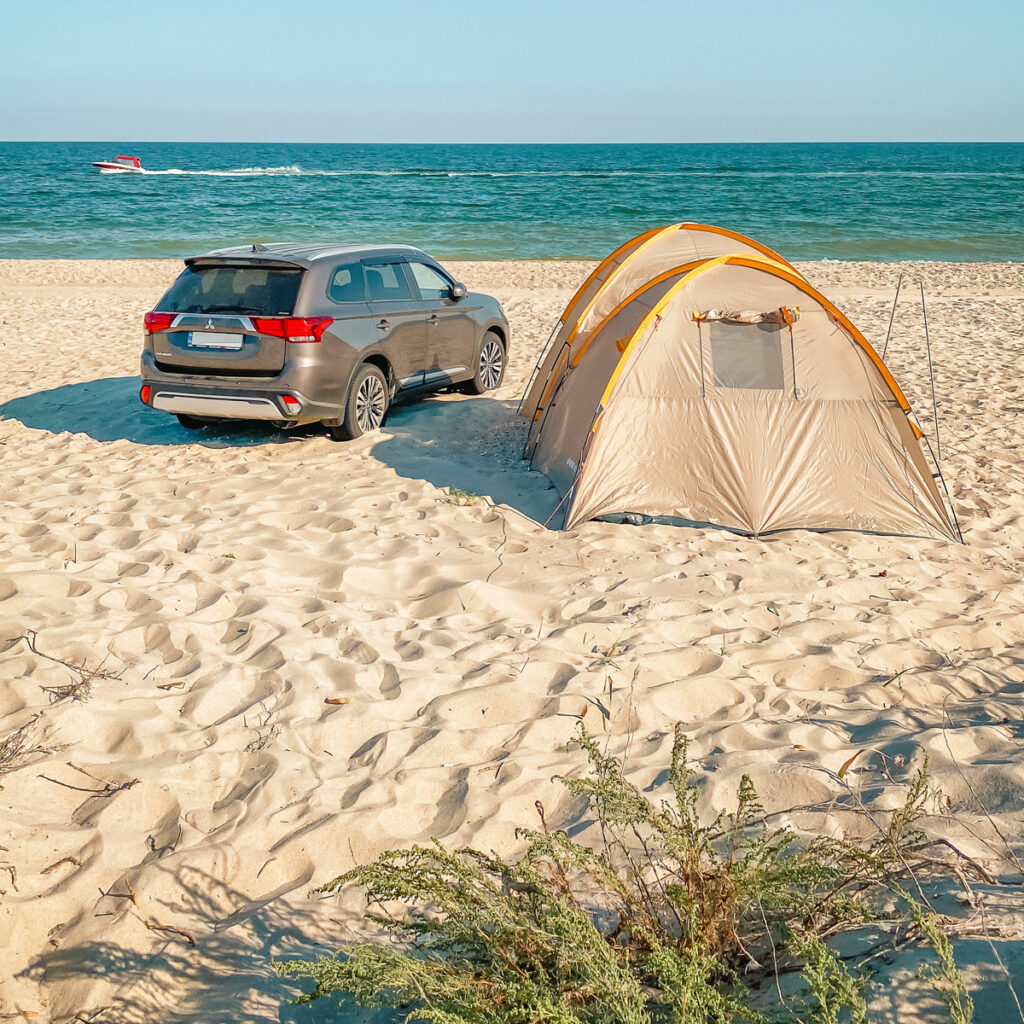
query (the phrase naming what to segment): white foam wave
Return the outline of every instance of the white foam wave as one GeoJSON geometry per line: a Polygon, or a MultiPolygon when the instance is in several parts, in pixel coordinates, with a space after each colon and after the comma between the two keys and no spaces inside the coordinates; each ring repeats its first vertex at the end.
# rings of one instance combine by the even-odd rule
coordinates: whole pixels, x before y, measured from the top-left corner
{"type": "Polygon", "coordinates": [[[185,169],[181,168],[155,169],[141,169],[142,174],[154,176],[178,175],[184,176],[245,177],[270,176],[325,176],[390,177],[461,178],[555,177],[626,176],[688,173],[684,172],[657,172],[595,169],[591,170],[552,170],[532,169],[511,171],[422,169],[416,168],[387,170],[358,168],[336,169],[305,169],[297,165],[262,167],[258,166],[228,169],[185,169]]]}
{"type": "Polygon", "coordinates": [[[263,167],[257,166],[223,170],[213,170],[172,168],[161,170],[143,169],[143,173],[149,175],[174,175],[228,177],[247,177],[300,175],[308,173],[297,165],[274,167],[263,167]]]}

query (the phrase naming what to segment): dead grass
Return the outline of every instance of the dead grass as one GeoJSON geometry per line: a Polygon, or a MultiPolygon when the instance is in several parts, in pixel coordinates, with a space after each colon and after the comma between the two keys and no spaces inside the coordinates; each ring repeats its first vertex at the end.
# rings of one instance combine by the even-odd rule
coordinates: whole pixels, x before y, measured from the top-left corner
{"type": "Polygon", "coordinates": [[[20,727],[0,738],[0,775],[12,772],[39,758],[56,753],[55,749],[46,747],[36,742],[35,735],[37,731],[37,715],[20,727]]]}

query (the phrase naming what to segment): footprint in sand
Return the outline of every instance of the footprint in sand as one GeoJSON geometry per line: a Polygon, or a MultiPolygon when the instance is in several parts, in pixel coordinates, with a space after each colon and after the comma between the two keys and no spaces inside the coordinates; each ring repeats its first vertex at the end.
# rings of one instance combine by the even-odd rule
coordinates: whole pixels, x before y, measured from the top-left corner
{"type": "Polygon", "coordinates": [[[379,659],[379,652],[369,644],[356,638],[347,638],[338,645],[338,657],[364,665],[371,665],[379,659]]]}
{"type": "Polygon", "coordinates": [[[150,566],[144,562],[135,561],[133,562],[122,562],[118,564],[117,575],[118,579],[134,578],[144,575],[149,571],[150,566]]]}
{"type": "Polygon", "coordinates": [[[265,755],[262,761],[249,766],[241,777],[230,785],[216,783],[210,788],[210,806],[189,810],[182,816],[188,824],[207,835],[214,835],[227,830],[233,830],[242,824],[254,805],[266,782],[273,777],[277,767],[277,759],[265,755]]]}
{"type": "Polygon", "coordinates": [[[424,770],[406,772],[396,782],[387,805],[377,815],[377,829],[392,840],[406,842],[424,842],[432,838],[442,838],[455,832],[465,820],[465,803],[468,792],[468,769],[460,769],[455,776],[439,779],[435,770],[424,770]]]}
{"type": "Polygon", "coordinates": [[[144,614],[155,613],[161,610],[162,603],[144,592],[130,588],[123,588],[125,599],[125,610],[134,614],[144,614]]]}
{"type": "Polygon", "coordinates": [[[388,741],[388,733],[378,733],[366,741],[349,756],[349,764],[353,767],[374,767],[386,751],[388,741]]]}
{"type": "Polygon", "coordinates": [[[381,680],[379,684],[379,693],[388,700],[393,700],[398,698],[401,693],[400,678],[397,669],[392,664],[385,664],[381,666],[381,680]]]}
{"type": "Polygon", "coordinates": [[[395,653],[405,662],[415,661],[421,659],[424,655],[424,649],[421,643],[413,641],[398,641],[395,645],[395,653]]]}

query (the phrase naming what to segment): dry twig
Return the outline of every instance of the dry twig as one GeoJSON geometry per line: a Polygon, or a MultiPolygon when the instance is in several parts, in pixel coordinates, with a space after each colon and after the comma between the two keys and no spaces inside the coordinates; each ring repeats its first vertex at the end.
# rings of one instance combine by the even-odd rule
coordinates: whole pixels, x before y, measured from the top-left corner
{"type": "Polygon", "coordinates": [[[76,858],[72,856],[66,856],[45,868],[40,871],[40,875],[46,875],[53,872],[64,864],[69,863],[77,867],[81,867],[81,862],[76,858]]]}
{"type": "Polygon", "coordinates": [[[118,783],[111,782],[95,776],[70,762],[67,762],[67,766],[101,784],[102,788],[81,787],[73,785],[40,773],[39,777],[68,789],[99,796],[108,797],[125,790],[129,790],[142,781],[138,777],[118,783]]]}
{"type": "Polygon", "coordinates": [[[181,929],[171,926],[162,925],[146,921],[144,921],[145,926],[152,931],[159,932],[172,933],[183,937],[191,946],[195,947],[197,943],[193,936],[181,929]]]}
{"type": "Polygon", "coordinates": [[[37,642],[37,631],[28,629],[25,634],[15,638],[15,642],[24,640],[33,654],[52,662],[66,667],[77,675],[77,679],[68,684],[57,686],[45,686],[41,687],[53,703],[69,698],[76,701],[84,701],[90,696],[93,684],[96,680],[115,679],[116,674],[103,670],[102,666],[106,659],[94,668],[89,668],[83,659],[81,666],[39,650],[37,642]]]}

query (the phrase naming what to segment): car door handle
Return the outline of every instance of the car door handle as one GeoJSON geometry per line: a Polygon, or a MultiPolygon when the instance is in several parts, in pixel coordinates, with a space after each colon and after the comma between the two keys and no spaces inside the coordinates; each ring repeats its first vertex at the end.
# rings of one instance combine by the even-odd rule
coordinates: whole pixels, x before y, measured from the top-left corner
{"type": "Polygon", "coordinates": [[[428,326],[436,326],[440,323],[440,318],[435,314],[429,317],[427,321],[428,326]]]}
{"type": "Polygon", "coordinates": [[[390,330],[390,323],[385,319],[381,319],[376,325],[377,329],[382,330],[390,330]]]}

